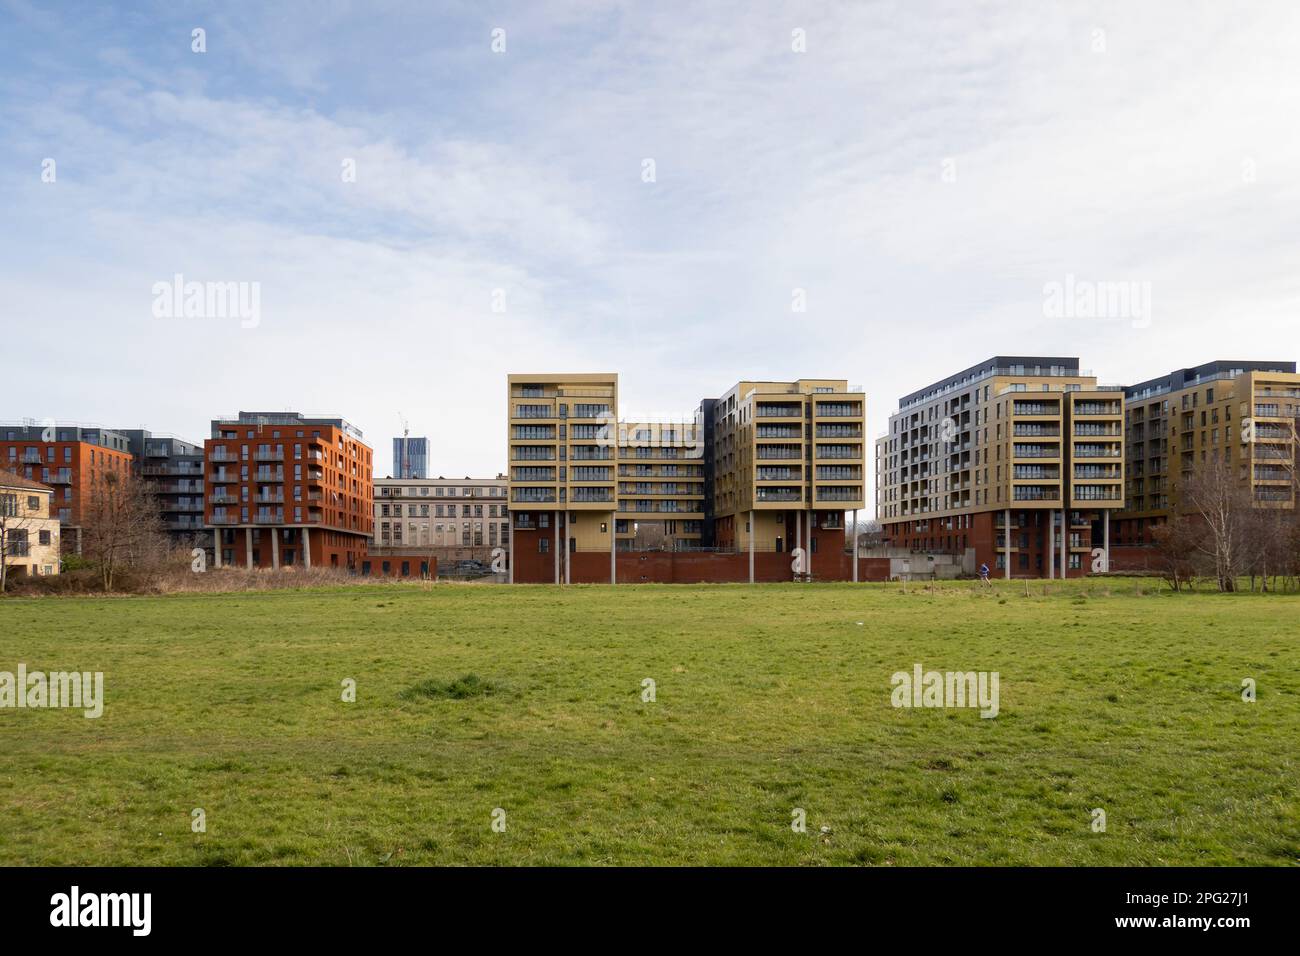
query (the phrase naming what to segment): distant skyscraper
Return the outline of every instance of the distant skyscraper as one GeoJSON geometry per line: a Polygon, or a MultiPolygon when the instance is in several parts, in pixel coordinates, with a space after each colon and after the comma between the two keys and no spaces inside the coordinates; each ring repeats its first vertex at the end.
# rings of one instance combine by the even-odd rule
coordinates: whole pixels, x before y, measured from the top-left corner
{"type": "Polygon", "coordinates": [[[395,437],[393,441],[393,477],[405,479],[428,477],[427,465],[428,461],[428,437],[395,437]]]}

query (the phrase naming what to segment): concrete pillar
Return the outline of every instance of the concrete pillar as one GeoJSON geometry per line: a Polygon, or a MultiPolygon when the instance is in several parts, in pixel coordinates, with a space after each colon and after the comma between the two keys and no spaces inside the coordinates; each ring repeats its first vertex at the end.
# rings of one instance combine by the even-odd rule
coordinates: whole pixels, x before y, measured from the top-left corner
{"type": "Polygon", "coordinates": [[[813,570],[812,566],[813,542],[814,537],[813,532],[816,525],[816,517],[814,509],[810,508],[808,513],[807,530],[807,544],[805,550],[806,559],[805,562],[805,572],[807,577],[811,579],[813,570]]]}
{"type": "Polygon", "coordinates": [[[610,525],[611,542],[610,549],[610,584],[616,584],[616,523],[615,512],[611,512],[610,525]]]}
{"type": "Polygon", "coordinates": [[[213,530],[214,554],[214,568],[221,568],[222,552],[221,531],[218,527],[213,530]]]}
{"type": "Polygon", "coordinates": [[[561,558],[560,551],[560,511],[553,512],[554,534],[553,550],[554,552],[554,584],[561,584],[560,565],[561,558]]]}
{"type": "Polygon", "coordinates": [[[1062,511],[1062,531],[1060,548],[1062,569],[1062,581],[1068,577],[1068,557],[1069,535],[1068,512],[1064,508],[1062,511]]]}
{"type": "Polygon", "coordinates": [[[858,510],[853,508],[853,522],[852,526],[853,530],[852,567],[852,581],[857,584],[859,573],[858,569],[859,559],[859,537],[857,525],[857,520],[858,510]]]}
{"type": "Polygon", "coordinates": [[[749,583],[754,584],[755,552],[754,544],[755,532],[754,510],[749,511],[749,538],[748,542],[749,554],[749,583]]]}
{"type": "Polygon", "coordinates": [[[311,569],[311,552],[310,529],[305,527],[301,529],[301,542],[303,557],[304,568],[311,569]]]}
{"type": "Polygon", "coordinates": [[[507,583],[514,584],[514,570],[515,544],[516,530],[513,525],[513,513],[508,512],[509,521],[507,527],[509,536],[508,553],[507,583]]]}
{"type": "Polygon", "coordinates": [[[1009,508],[1004,512],[1004,577],[1007,581],[1011,579],[1011,536],[1012,532],[1011,527],[1011,512],[1009,508]]]}
{"type": "Polygon", "coordinates": [[[252,528],[244,528],[246,547],[246,558],[247,568],[251,570],[254,566],[253,548],[252,539],[252,528]]]}
{"type": "Polygon", "coordinates": [[[272,545],[272,568],[278,570],[280,566],[280,562],[279,539],[280,537],[278,528],[270,529],[272,545]]]}
{"type": "Polygon", "coordinates": [[[566,510],[565,517],[564,556],[564,582],[566,585],[571,583],[571,552],[572,542],[571,523],[566,510]]]}
{"type": "Polygon", "coordinates": [[[1054,512],[1048,511],[1047,546],[1046,550],[1047,568],[1047,576],[1049,580],[1054,579],[1055,547],[1054,516],[1054,512]]]}
{"type": "MultiPolygon", "coordinates": [[[[802,509],[796,509],[794,515],[796,519],[794,547],[797,550],[802,547],[802,509]]],[[[802,560],[799,566],[801,573],[803,569],[802,560]]]]}
{"type": "Polygon", "coordinates": [[[1103,509],[1103,571],[1109,573],[1110,569],[1110,509],[1103,509]]]}

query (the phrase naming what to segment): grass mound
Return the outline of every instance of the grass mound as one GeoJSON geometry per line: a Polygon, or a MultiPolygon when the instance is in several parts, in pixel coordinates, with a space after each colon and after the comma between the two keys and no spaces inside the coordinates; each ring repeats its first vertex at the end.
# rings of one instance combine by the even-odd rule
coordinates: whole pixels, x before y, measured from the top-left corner
{"type": "Polygon", "coordinates": [[[400,693],[400,697],[405,700],[434,699],[449,699],[460,700],[488,696],[499,689],[495,684],[481,679],[478,675],[470,673],[450,681],[435,679],[429,679],[416,684],[400,693]]]}

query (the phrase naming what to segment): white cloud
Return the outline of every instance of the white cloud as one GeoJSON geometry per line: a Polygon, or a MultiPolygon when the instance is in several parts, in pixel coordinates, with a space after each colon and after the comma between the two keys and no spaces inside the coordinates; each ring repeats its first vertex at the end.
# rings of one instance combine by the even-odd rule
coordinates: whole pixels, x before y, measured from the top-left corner
{"type": "Polygon", "coordinates": [[[867,385],[873,433],[901,394],[995,353],[1076,354],[1107,381],[1135,380],[1217,357],[1296,359],[1297,234],[1293,226],[1300,142],[1289,129],[1300,100],[1300,12],[1290,4],[947,4],[928,5],[507,5],[484,12],[414,6],[271,17],[256,7],[212,11],[207,60],[173,41],[196,15],[164,16],[146,43],[96,20],[97,37],[18,19],[31,38],[28,66],[0,100],[0,134],[15,147],[3,165],[0,194],[14,225],[0,241],[0,293],[17,313],[78,344],[58,363],[64,386],[49,394],[47,376],[12,383],[11,395],[50,395],[12,413],[139,423],[198,437],[211,415],[253,405],[341,412],[365,428],[384,463],[399,410],[435,439],[435,467],[448,473],[496,472],[504,449],[504,376],[508,370],[619,370],[628,414],[687,413],[738,379],[836,374],[867,385]],[[263,281],[263,326],[230,334],[146,322],[148,284],[173,274],[263,281]],[[1042,286],[1065,276],[1151,281],[1155,311],[1150,329],[1045,319],[1042,286]],[[138,383],[116,388],[104,358],[142,367],[138,383]],[[344,380],[310,374],[314,354],[341,356],[344,380]],[[58,186],[41,186],[35,165],[42,155],[61,156],[58,186]],[[489,30],[508,29],[509,53],[490,53],[489,30]],[[508,314],[490,312],[491,289],[508,288],[508,314]],[[789,311],[794,286],[808,290],[809,312],[789,311]],[[149,375],[161,375],[171,399],[160,409],[149,375]],[[342,158],[357,159],[357,182],[340,182],[342,158]],[[792,28],[806,29],[808,53],[790,51],[792,28]],[[640,181],[643,158],[655,158],[658,182],[640,181]]]}

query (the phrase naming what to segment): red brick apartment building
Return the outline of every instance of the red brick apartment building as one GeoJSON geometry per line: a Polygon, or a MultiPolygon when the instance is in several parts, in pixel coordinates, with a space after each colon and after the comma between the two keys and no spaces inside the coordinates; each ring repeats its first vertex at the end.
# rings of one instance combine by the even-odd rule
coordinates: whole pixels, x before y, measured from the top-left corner
{"type": "Polygon", "coordinates": [[[373,528],[373,453],[358,430],[341,418],[308,417],[292,412],[241,412],[234,418],[213,420],[210,438],[204,442],[206,487],[205,524],[218,535],[217,565],[275,568],[298,566],[360,569],[373,528]]]}
{"type": "Polygon", "coordinates": [[[134,459],[128,438],[120,433],[97,427],[66,424],[40,424],[29,421],[22,424],[0,424],[0,468],[52,487],[51,514],[60,521],[63,553],[79,553],[81,549],[81,521],[93,489],[109,472],[125,476],[130,474],[134,459]]]}

